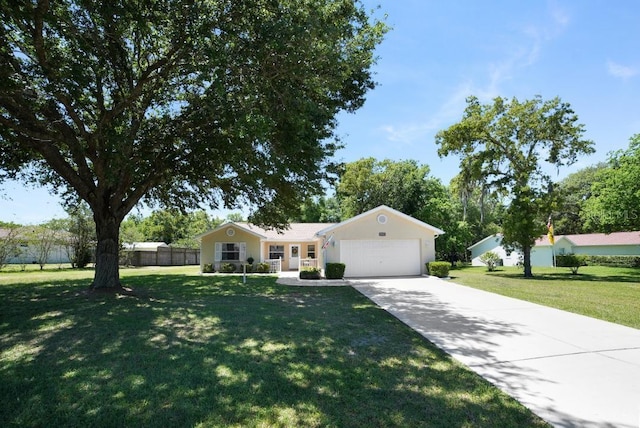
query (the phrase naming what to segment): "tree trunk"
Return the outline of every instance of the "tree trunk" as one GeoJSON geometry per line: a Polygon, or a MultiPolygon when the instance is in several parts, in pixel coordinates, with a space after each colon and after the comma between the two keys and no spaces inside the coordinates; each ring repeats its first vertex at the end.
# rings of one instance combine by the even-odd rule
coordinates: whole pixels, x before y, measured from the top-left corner
{"type": "Polygon", "coordinates": [[[96,260],[94,280],[92,284],[92,289],[114,290],[122,288],[119,277],[119,231],[121,221],[111,214],[105,214],[99,213],[93,215],[96,223],[97,244],[96,253],[96,260]]]}
{"type": "Polygon", "coordinates": [[[531,266],[531,247],[528,246],[523,248],[523,259],[524,273],[524,277],[529,278],[533,277],[531,266]]]}

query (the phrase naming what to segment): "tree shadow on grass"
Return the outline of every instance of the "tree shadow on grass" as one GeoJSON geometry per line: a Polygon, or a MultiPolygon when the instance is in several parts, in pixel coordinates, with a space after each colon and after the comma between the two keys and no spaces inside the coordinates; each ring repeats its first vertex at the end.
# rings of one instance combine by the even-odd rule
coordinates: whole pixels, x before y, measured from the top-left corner
{"type": "MultiPolygon", "coordinates": [[[[497,270],[493,272],[485,272],[488,278],[493,277],[529,281],[575,281],[598,282],[611,282],[634,283],[640,282],[640,268],[637,273],[625,275],[606,275],[598,274],[598,275],[580,272],[573,275],[567,267],[566,271],[550,273],[536,273],[534,270],[533,277],[525,278],[521,272],[505,271],[497,270]]],[[[455,271],[451,271],[450,279],[456,279],[460,277],[455,275],[455,271]]]]}
{"type": "Polygon", "coordinates": [[[86,287],[85,281],[3,287],[0,306],[0,393],[5,399],[0,402],[0,425],[115,426],[260,426],[543,426],[542,422],[469,372],[451,363],[446,356],[418,335],[350,288],[279,287],[274,279],[260,278],[242,285],[241,279],[149,275],[126,278],[128,286],[146,291],[145,297],[117,296],[84,299],[78,292],[86,287]]]}

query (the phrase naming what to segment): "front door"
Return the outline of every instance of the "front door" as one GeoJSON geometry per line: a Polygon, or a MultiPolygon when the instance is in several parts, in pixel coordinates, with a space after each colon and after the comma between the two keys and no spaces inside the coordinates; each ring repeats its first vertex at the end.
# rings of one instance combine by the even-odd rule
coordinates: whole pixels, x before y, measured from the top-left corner
{"type": "Polygon", "coordinates": [[[299,266],[299,261],[300,253],[299,255],[300,247],[300,246],[296,244],[292,244],[291,246],[290,244],[289,265],[289,270],[298,270],[299,266]]]}

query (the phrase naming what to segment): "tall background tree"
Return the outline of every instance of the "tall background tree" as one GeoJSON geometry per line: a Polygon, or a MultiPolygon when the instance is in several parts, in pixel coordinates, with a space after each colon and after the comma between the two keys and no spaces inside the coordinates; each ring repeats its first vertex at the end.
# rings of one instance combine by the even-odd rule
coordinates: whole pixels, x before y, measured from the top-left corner
{"type": "Polygon", "coordinates": [[[557,183],[554,188],[557,194],[556,202],[553,212],[554,232],[558,235],[577,234],[586,233],[590,231],[587,227],[587,223],[582,219],[582,214],[587,202],[592,196],[592,187],[594,183],[598,181],[602,171],[609,167],[604,163],[600,163],[595,165],[587,167],[569,175],[557,183]]]}
{"type": "Polygon", "coordinates": [[[589,231],[607,232],[640,230],[640,133],[631,137],[628,149],[620,150],[610,153],[608,167],[599,170],[591,187],[591,197],[585,202],[581,217],[589,231]]]}
{"type": "Polygon", "coordinates": [[[339,201],[343,218],[349,218],[384,204],[408,215],[416,216],[423,207],[429,194],[429,180],[437,180],[429,176],[430,168],[425,165],[420,165],[414,160],[393,161],[388,159],[380,161],[373,158],[364,158],[345,165],[337,186],[336,195],[339,201]]]}
{"type": "Polygon", "coordinates": [[[579,155],[593,153],[593,143],[582,138],[584,126],[577,123],[577,116],[567,103],[563,103],[558,97],[544,102],[540,97],[521,102],[514,98],[510,101],[497,96],[491,104],[482,105],[476,97],[469,97],[462,121],[436,134],[436,143],[440,146],[438,152],[441,157],[453,154],[460,156],[460,165],[467,180],[481,182],[483,187],[491,192],[504,194],[510,202],[502,222],[503,244],[522,250],[524,261],[524,273],[526,277],[532,276],[530,258],[530,252],[537,238],[544,233],[545,216],[551,211],[553,197],[552,181],[547,168],[557,169],[575,163],[579,155]]]}
{"type": "Polygon", "coordinates": [[[337,223],[341,221],[341,211],[338,200],[335,196],[317,196],[308,198],[301,204],[299,212],[291,218],[291,222],[314,223],[337,223]]]}
{"type": "Polygon", "coordinates": [[[331,158],[339,143],[333,138],[337,112],[354,111],[363,104],[366,92],[374,86],[370,73],[374,49],[387,29],[383,23],[373,20],[359,2],[339,0],[219,1],[94,1],[0,0],[0,176],[49,184],[72,204],[82,199],[89,205],[96,225],[97,244],[94,288],[121,288],[118,266],[119,229],[124,217],[141,201],[166,207],[192,208],[204,203],[214,206],[250,205],[255,223],[281,226],[302,201],[302,196],[317,193],[325,180],[332,180],[334,168],[331,158]]]}

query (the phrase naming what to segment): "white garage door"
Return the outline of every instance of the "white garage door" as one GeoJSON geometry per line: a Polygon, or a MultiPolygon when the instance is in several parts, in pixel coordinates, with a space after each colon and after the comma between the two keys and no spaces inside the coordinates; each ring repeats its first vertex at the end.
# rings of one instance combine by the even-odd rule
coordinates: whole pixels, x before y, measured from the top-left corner
{"type": "Polygon", "coordinates": [[[341,240],[340,245],[341,262],[346,264],[345,277],[405,276],[421,274],[420,250],[419,239],[409,240],[341,240]]]}

